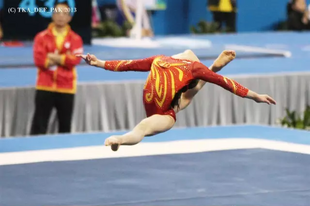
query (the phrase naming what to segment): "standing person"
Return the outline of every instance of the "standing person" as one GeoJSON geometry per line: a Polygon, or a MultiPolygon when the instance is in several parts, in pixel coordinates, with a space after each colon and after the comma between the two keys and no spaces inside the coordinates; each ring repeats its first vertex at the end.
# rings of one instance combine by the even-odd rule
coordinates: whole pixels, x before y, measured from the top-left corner
{"type": "Polygon", "coordinates": [[[83,42],[81,37],[70,29],[69,23],[72,18],[68,4],[64,3],[59,3],[55,6],[55,10],[52,17],[52,22],[47,29],[37,34],[34,40],[34,60],[35,64],[38,68],[38,73],[36,85],[35,106],[35,110],[32,123],[31,131],[31,135],[46,134],[50,115],[53,108],[56,107],[59,126],[59,133],[69,133],[71,130],[71,122],[74,104],[74,98],[76,91],[76,87],[77,75],[75,66],[80,63],[80,59],[75,56],[76,54],[83,53],[83,42]]]}
{"type": "MultiPolygon", "coordinates": [[[[132,26],[135,26],[135,17],[137,10],[138,4],[137,6],[138,1],[136,0],[117,0],[117,5],[122,14],[128,22],[132,24],[132,26]]],[[[144,4],[143,3],[142,10],[142,31],[142,36],[152,37],[154,35],[153,32],[150,22],[149,17],[147,11],[144,6],[144,4]]],[[[144,2],[142,1],[141,1],[142,3],[144,2]]],[[[132,31],[133,30],[129,31],[132,32],[132,31]]]]}
{"type": "Polygon", "coordinates": [[[101,16],[98,5],[97,0],[92,0],[92,28],[98,28],[100,24],[101,20],[101,16]]]}
{"type": "Polygon", "coordinates": [[[223,25],[225,22],[226,26],[226,31],[229,32],[236,32],[236,22],[237,4],[236,0],[208,0],[208,9],[212,12],[213,16],[213,21],[217,23],[218,23],[219,27],[218,28],[219,31],[223,29],[223,25]]]}
{"type": "Polygon", "coordinates": [[[3,10],[2,12],[3,5],[3,1],[2,3],[1,0],[0,1],[0,41],[2,39],[3,35],[2,23],[3,19],[2,14],[3,10]]]}

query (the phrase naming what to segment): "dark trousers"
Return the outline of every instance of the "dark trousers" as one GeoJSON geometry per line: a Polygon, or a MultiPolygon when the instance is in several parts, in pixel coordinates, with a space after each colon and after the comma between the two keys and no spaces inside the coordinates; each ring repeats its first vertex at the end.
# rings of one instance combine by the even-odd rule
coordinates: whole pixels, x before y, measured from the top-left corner
{"type": "Polygon", "coordinates": [[[35,110],[32,123],[31,131],[31,135],[37,135],[46,134],[49,120],[51,113],[53,108],[56,108],[58,120],[59,126],[58,124],[59,133],[71,133],[71,124],[73,111],[74,101],[74,94],[66,94],[53,92],[43,91],[37,90],[35,97],[35,110]]]}
{"type": "Polygon", "coordinates": [[[226,26],[226,31],[229,32],[236,32],[236,13],[234,12],[212,12],[213,14],[213,21],[219,24],[218,30],[222,30],[223,28],[223,24],[227,25],[226,26]]]}
{"type": "Polygon", "coordinates": [[[310,23],[304,24],[302,21],[304,14],[303,12],[295,11],[291,11],[288,16],[287,25],[288,23],[288,29],[290,30],[297,31],[310,30],[310,23]]]}

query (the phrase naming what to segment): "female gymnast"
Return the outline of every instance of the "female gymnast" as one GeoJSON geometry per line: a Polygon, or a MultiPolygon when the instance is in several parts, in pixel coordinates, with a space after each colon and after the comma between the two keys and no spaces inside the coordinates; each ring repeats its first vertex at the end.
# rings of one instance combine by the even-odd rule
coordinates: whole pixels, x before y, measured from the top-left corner
{"type": "Polygon", "coordinates": [[[136,60],[127,60],[107,61],[99,60],[93,55],[77,55],[84,59],[89,65],[102,68],[106,70],[117,72],[129,71],[150,72],[145,84],[143,94],[143,100],[147,118],[143,119],[133,130],[123,135],[113,136],[106,139],[105,146],[111,146],[112,151],[117,151],[120,145],[134,145],[140,142],[144,137],[158,134],[170,130],[174,125],[176,121],[176,113],[184,109],[189,105],[193,98],[206,82],[215,84],[243,98],[251,99],[258,103],[277,104],[270,96],[258,94],[244,87],[235,81],[215,73],[220,70],[235,58],[235,51],[223,51],[215,61],[211,67],[209,68],[202,64],[194,53],[190,49],[184,52],[170,57],[162,55],[136,60]]]}

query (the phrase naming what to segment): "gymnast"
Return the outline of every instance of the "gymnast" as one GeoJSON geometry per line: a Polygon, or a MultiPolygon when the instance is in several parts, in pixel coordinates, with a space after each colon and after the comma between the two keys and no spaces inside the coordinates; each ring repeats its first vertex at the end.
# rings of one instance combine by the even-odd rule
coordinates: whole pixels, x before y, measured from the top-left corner
{"type": "Polygon", "coordinates": [[[194,53],[190,50],[186,50],[185,52],[171,56],[160,55],[138,60],[125,60],[105,61],[99,60],[93,55],[77,55],[86,61],[89,65],[102,68],[106,70],[117,72],[131,71],[146,72],[150,72],[145,84],[143,92],[143,100],[147,118],[143,119],[133,130],[123,135],[111,136],[105,140],[105,146],[111,146],[112,151],[117,151],[120,145],[134,145],[140,142],[144,137],[158,134],[170,130],[174,125],[176,121],[176,113],[186,108],[191,102],[193,98],[197,93],[207,82],[215,84],[231,92],[240,97],[251,99],[258,103],[276,104],[275,100],[267,95],[262,95],[248,89],[233,80],[216,73],[219,71],[235,58],[236,54],[234,51],[226,50],[221,53],[210,68],[202,64],[194,53]]]}

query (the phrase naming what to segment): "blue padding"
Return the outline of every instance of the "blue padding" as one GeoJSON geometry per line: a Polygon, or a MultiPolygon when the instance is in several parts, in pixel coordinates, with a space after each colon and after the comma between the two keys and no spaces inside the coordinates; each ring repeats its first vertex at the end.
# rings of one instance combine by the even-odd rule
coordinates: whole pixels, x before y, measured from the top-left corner
{"type": "MultiPolygon", "coordinates": [[[[245,138],[264,139],[289,142],[294,143],[310,145],[310,137],[309,133],[301,130],[297,130],[278,128],[263,126],[225,126],[221,127],[192,128],[180,129],[174,129],[156,136],[145,138],[143,142],[160,142],[195,139],[206,139],[229,138],[245,138]]],[[[119,132],[117,133],[101,133],[85,134],[63,135],[49,135],[40,137],[20,138],[0,139],[0,152],[26,151],[29,150],[38,150],[62,148],[78,147],[87,146],[103,145],[106,138],[114,134],[122,134],[119,132]]]]}
{"type": "Polygon", "coordinates": [[[20,206],[29,205],[33,206],[50,205],[188,205],[255,205],[308,206],[310,201],[309,177],[310,163],[310,155],[255,149],[249,150],[238,150],[183,154],[101,159],[78,161],[48,162],[16,165],[0,166],[1,182],[0,187],[1,197],[0,202],[1,206],[20,206]]]}

